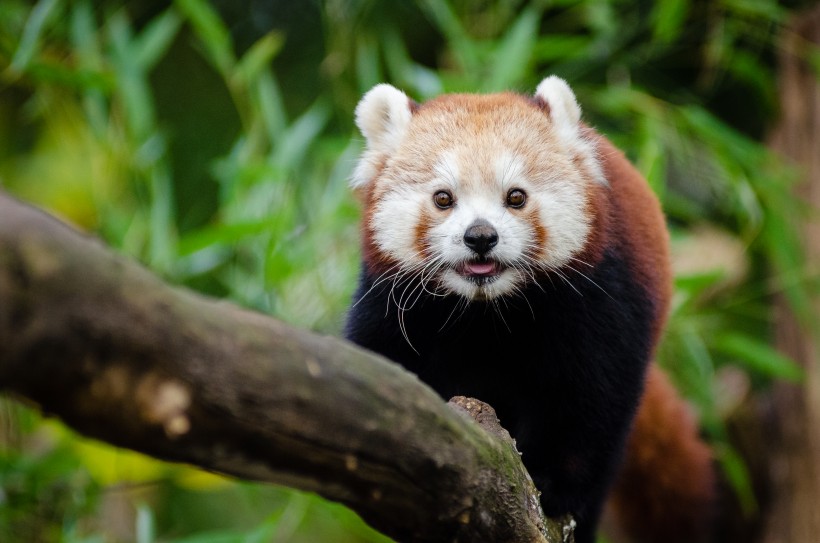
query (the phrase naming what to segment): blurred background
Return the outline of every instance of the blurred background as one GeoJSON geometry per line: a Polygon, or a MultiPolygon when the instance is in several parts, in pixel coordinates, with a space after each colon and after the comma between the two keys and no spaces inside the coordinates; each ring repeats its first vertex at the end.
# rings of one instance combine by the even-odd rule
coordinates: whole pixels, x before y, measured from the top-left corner
{"type": "MultiPolygon", "coordinates": [[[[377,82],[389,81],[417,100],[452,91],[487,92],[510,89],[531,93],[543,76],[555,73],[571,82],[587,120],[628,154],[663,201],[672,234],[677,281],[673,313],[659,357],[699,414],[724,476],[726,492],[720,508],[722,541],[763,541],[782,500],[795,498],[794,479],[815,483],[797,509],[820,501],[820,456],[808,437],[818,427],[815,345],[818,240],[807,235],[815,218],[810,159],[820,153],[820,48],[820,20],[816,2],[757,0],[543,0],[181,0],[176,1],[2,0],[0,7],[0,188],[59,216],[140,261],[168,280],[321,332],[338,334],[358,274],[358,206],[345,184],[363,144],[351,121],[359,97],[377,82]],[[791,435],[779,430],[783,419],[794,422],[791,435]]],[[[349,511],[311,495],[225,479],[182,466],[169,465],[87,440],[8,398],[0,398],[0,542],[387,542],[349,511]]]]}

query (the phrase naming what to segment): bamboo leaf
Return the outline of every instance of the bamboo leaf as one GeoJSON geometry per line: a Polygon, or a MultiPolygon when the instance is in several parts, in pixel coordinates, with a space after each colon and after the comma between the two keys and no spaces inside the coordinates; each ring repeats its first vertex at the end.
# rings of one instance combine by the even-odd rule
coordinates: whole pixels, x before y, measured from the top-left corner
{"type": "Polygon", "coordinates": [[[276,32],[269,32],[257,41],[248,49],[240,60],[237,66],[237,72],[248,85],[257,80],[261,72],[270,66],[270,64],[281,49],[284,43],[284,39],[282,35],[276,32]]]}
{"type": "Polygon", "coordinates": [[[160,15],[152,19],[135,41],[134,46],[136,57],[136,62],[143,70],[148,71],[165,55],[177,34],[182,22],[181,17],[174,11],[169,9],[160,15]]]}
{"type": "Polygon", "coordinates": [[[318,135],[326,125],[330,118],[330,108],[323,99],[315,103],[284,132],[277,141],[277,146],[274,156],[274,163],[281,165],[285,169],[291,168],[299,164],[309,150],[311,142],[315,140],[318,135]]]}
{"type": "Polygon", "coordinates": [[[256,97],[258,111],[262,121],[263,121],[269,142],[276,142],[279,136],[287,127],[287,113],[283,102],[282,93],[277,81],[272,71],[262,71],[258,76],[253,87],[253,91],[256,97]]]}
{"type": "Polygon", "coordinates": [[[236,61],[231,38],[228,30],[216,12],[206,0],[176,0],[174,5],[181,11],[190,22],[194,31],[201,41],[206,51],[208,60],[212,63],[223,76],[228,77],[236,61]]]}
{"type": "Polygon", "coordinates": [[[153,97],[145,74],[135,61],[133,35],[131,24],[122,10],[111,18],[108,28],[108,38],[112,46],[111,59],[117,79],[116,94],[121,101],[125,112],[127,126],[136,146],[141,146],[149,139],[154,128],[155,116],[153,97]]]}
{"type": "Polygon", "coordinates": [[[465,74],[476,73],[480,67],[479,57],[475,43],[471,38],[448,1],[442,0],[419,0],[420,4],[425,10],[429,17],[450,42],[453,53],[458,59],[465,74]]]}
{"type": "Polygon", "coordinates": [[[99,33],[94,16],[93,9],[88,1],[77,2],[72,10],[71,15],[71,39],[75,49],[75,53],[79,60],[81,65],[89,67],[98,67],[101,63],[101,53],[99,45],[99,33]]]}
{"type": "Polygon", "coordinates": [[[587,55],[588,48],[591,42],[590,38],[586,36],[555,34],[547,34],[539,38],[532,52],[533,60],[539,62],[552,62],[581,57],[587,55]]]}
{"type": "Polygon", "coordinates": [[[678,38],[684,29],[684,25],[689,9],[689,0],[666,0],[654,3],[654,8],[652,12],[652,26],[653,40],[658,43],[669,44],[678,38]]]}
{"type": "Polygon", "coordinates": [[[530,62],[537,40],[537,33],[541,10],[531,6],[522,12],[497,47],[489,75],[482,85],[482,91],[498,91],[512,87],[521,81],[529,71],[530,62]]]}
{"type": "Polygon", "coordinates": [[[40,0],[31,11],[25,25],[23,33],[19,43],[10,63],[9,70],[12,74],[19,74],[25,72],[33,58],[36,56],[40,45],[40,39],[44,29],[49,21],[55,17],[60,7],[60,0],[40,0]]]}
{"type": "Polygon", "coordinates": [[[355,71],[357,83],[357,89],[360,93],[364,93],[377,84],[384,80],[381,69],[379,54],[379,50],[375,41],[371,36],[365,35],[358,38],[356,43],[355,66],[355,71]]]}
{"type": "Polygon", "coordinates": [[[739,499],[742,509],[746,515],[752,515],[758,508],[758,506],[751,480],[749,472],[744,460],[736,450],[727,442],[717,444],[713,444],[716,453],[724,473],[730,485],[739,499]]]}
{"type": "Polygon", "coordinates": [[[749,369],[766,376],[780,378],[792,381],[800,381],[804,376],[802,368],[794,361],[771,347],[766,343],[750,336],[737,333],[728,333],[720,336],[714,341],[714,348],[725,355],[732,357],[749,369]]]}

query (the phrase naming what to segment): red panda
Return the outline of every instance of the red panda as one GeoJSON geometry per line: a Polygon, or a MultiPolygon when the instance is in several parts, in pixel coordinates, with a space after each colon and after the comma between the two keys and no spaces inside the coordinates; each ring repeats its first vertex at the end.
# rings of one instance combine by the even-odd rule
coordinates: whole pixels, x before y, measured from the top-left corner
{"type": "Polygon", "coordinates": [[[452,94],[417,104],[391,85],[376,85],[356,107],[356,122],[367,142],[350,182],[364,202],[362,273],[346,323],[345,337],[408,368],[446,399],[456,395],[472,396],[490,404],[515,439],[523,461],[538,488],[546,515],[572,514],[577,522],[576,542],[592,543],[606,499],[638,542],[693,542],[703,535],[713,486],[712,459],[682,401],[652,361],[668,312],[672,290],[667,231],[659,203],[642,177],[610,142],[580,121],[581,111],[568,84],[555,76],[542,80],[532,98],[511,92],[487,95],[452,94]]]}

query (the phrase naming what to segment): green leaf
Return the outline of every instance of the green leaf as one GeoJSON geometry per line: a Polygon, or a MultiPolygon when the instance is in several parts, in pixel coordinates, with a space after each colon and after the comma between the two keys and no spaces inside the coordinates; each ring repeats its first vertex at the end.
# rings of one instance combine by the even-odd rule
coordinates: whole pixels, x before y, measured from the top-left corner
{"type": "MultiPolygon", "coordinates": [[[[92,6],[89,0],[83,0],[74,4],[71,14],[70,23],[70,36],[77,62],[75,71],[80,72],[87,70],[99,70],[105,66],[101,45],[100,32],[97,26],[92,6]]],[[[102,141],[105,137],[105,133],[109,125],[107,95],[111,93],[115,87],[114,75],[107,70],[100,75],[105,84],[98,86],[92,84],[84,85],[83,105],[88,122],[96,136],[102,141]]]]}
{"type": "Polygon", "coordinates": [[[149,71],[166,53],[177,34],[182,22],[178,14],[173,9],[168,9],[162,14],[151,20],[135,41],[134,48],[136,57],[135,62],[145,71],[149,71]]]}
{"type": "Polygon", "coordinates": [[[391,28],[384,33],[382,46],[390,75],[390,80],[396,82],[403,88],[410,91],[422,98],[428,98],[440,94],[442,90],[442,83],[436,72],[418,64],[412,59],[399,32],[391,28]]]}
{"type": "Polygon", "coordinates": [[[675,284],[676,290],[682,290],[687,292],[692,296],[697,296],[711,288],[724,278],[725,274],[722,270],[713,271],[693,274],[681,275],[675,277],[675,284]]]}
{"type": "Polygon", "coordinates": [[[741,508],[746,515],[750,516],[759,509],[755,496],[751,481],[751,477],[747,467],[743,459],[733,447],[727,442],[712,444],[722,469],[722,471],[739,500],[741,508]]]}
{"type": "Polygon", "coordinates": [[[77,3],[72,10],[71,15],[71,38],[75,53],[79,60],[81,65],[85,67],[89,67],[98,68],[102,62],[102,58],[99,45],[99,33],[94,16],[93,9],[88,1],[82,1],[77,3]]]}
{"type": "Polygon", "coordinates": [[[241,58],[237,67],[237,72],[248,85],[257,80],[260,74],[264,69],[269,68],[270,63],[283,46],[284,40],[281,34],[274,32],[269,32],[253,44],[241,58]]]}
{"type": "Polygon", "coordinates": [[[652,28],[653,40],[656,42],[666,44],[670,43],[677,39],[684,30],[686,18],[689,10],[689,0],[664,0],[655,3],[652,13],[652,28]]]}
{"type": "Polygon", "coordinates": [[[150,207],[150,229],[149,264],[157,271],[167,273],[173,266],[173,262],[178,252],[174,214],[175,210],[172,178],[165,163],[160,163],[150,169],[148,178],[151,198],[150,207]]]}
{"type": "Polygon", "coordinates": [[[43,31],[47,23],[56,16],[60,5],[60,0],[40,0],[31,11],[24,28],[22,36],[8,68],[11,73],[18,74],[25,72],[30,63],[37,53],[40,45],[40,39],[43,31]]]}
{"type": "Polygon", "coordinates": [[[428,16],[450,43],[450,48],[461,65],[464,74],[477,74],[481,66],[476,44],[471,38],[448,1],[444,0],[419,0],[420,6],[424,9],[428,16]]]}
{"type": "Polygon", "coordinates": [[[382,74],[378,47],[374,39],[368,35],[362,35],[357,38],[355,50],[355,72],[358,92],[363,94],[375,85],[383,81],[384,78],[382,74]]]}
{"type": "Polygon", "coordinates": [[[80,90],[96,89],[100,91],[109,92],[116,86],[111,74],[97,70],[71,68],[62,62],[49,60],[42,62],[34,59],[27,67],[27,74],[39,83],[54,83],[80,90]]]}
{"type": "Polygon", "coordinates": [[[651,116],[645,114],[638,122],[637,135],[640,139],[639,153],[635,164],[642,173],[655,193],[663,200],[666,185],[668,153],[664,141],[663,124],[651,116]]]}
{"type": "Polygon", "coordinates": [[[791,381],[799,381],[803,379],[804,375],[803,369],[794,361],[771,347],[766,343],[750,336],[737,333],[726,333],[716,338],[713,346],[717,351],[735,359],[749,369],[766,376],[785,379],[791,381]]]}
{"type": "Polygon", "coordinates": [[[287,113],[283,102],[282,93],[277,81],[272,71],[264,71],[258,77],[253,87],[253,91],[256,97],[258,111],[267,133],[268,141],[272,142],[276,141],[279,136],[287,127],[287,113]]]}
{"type": "Polygon", "coordinates": [[[481,91],[497,91],[511,88],[520,82],[529,71],[530,62],[537,40],[538,23],[540,19],[541,10],[531,6],[521,13],[497,47],[489,74],[482,84],[481,91]]]}
{"type": "Polygon", "coordinates": [[[277,233],[281,222],[276,216],[262,220],[237,222],[229,224],[221,224],[205,227],[187,234],[179,242],[179,254],[183,257],[215,245],[224,245],[236,243],[244,239],[273,231],[277,233]]]}
{"type": "Polygon", "coordinates": [[[739,18],[756,18],[767,23],[780,22],[785,21],[788,12],[774,0],[723,0],[722,7],[727,10],[730,17],[739,18]]]}
{"type": "Polygon", "coordinates": [[[285,169],[296,167],[302,160],[309,150],[311,145],[327,124],[330,119],[331,111],[329,105],[322,99],[316,102],[302,115],[277,139],[273,162],[285,169]]]}
{"type": "Polygon", "coordinates": [[[669,362],[675,364],[676,374],[681,379],[688,397],[692,398],[700,407],[708,411],[713,409],[713,400],[710,386],[714,373],[714,362],[706,343],[695,322],[687,322],[680,326],[679,338],[682,349],[675,360],[669,362]]]}
{"type": "Polygon", "coordinates": [[[153,97],[146,75],[135,61],[132,26],[124,11],[120,10],[110,18],[108,28],[108,38],[112,46],[111,60],[117,77],[116,95],[121,101],[125,112],[126,124],[136,145],[141,145],[150,137],[154,127],[155,117],[153,97]]]}
{"type": "Polygon", "coordinates": [[[590,38],[586,36],[569,35],[561,34],[546,34],[538,39],[537,43],[533,48],[533,60],[546,63],[575,58],[582,57],[586,55],[591,42],[590,38]]]}
{"type": "Polygon", "coordinates": [[[235,58],[230,33],[216,12],[206,0],[176,0],[175,4],[178,8],[189,20],[196,34],[204,45],[208,59],[224,77],[228,77],[235,62],[235,58]]]}

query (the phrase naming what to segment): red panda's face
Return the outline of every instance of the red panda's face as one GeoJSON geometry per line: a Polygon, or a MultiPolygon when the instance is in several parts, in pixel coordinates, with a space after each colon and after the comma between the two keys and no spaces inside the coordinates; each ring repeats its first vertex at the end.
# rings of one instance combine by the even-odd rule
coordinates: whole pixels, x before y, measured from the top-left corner
{"type": "Polygon", "coordinates": [[[569,88],[558,78],[547,78],[539,87],[534,101],[512,94],[482,96],[450,95],[431,101],[413,111],[407,96],[392,87],[381,84],[368,93],[357,108],[357,122],[369,144],[354,174],[353,186],[366,192],[365,232],[379,259],[400,272],[419,275],[425,288],[433,294],[453,293],[468,299],[491,299],[512,293],[544,271],[559,271],[581,253],[590,235],[591,217],[589,195],[594,185],[604,182],[592,145],[578,134],[579,109],[569,88]]]}

